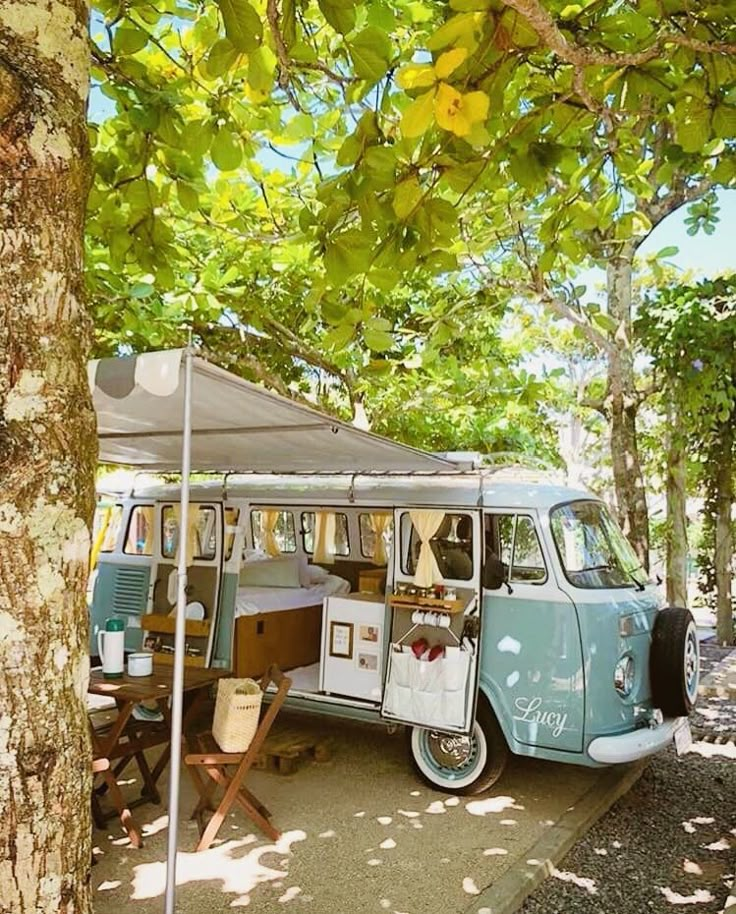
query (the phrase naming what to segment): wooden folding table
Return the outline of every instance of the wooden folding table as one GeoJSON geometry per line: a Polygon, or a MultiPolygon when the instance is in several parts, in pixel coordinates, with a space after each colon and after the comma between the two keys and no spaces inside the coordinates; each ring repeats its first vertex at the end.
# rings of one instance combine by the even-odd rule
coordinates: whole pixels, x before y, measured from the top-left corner
{"type": "MultiPolygon", "coordinates": [[[[126,803],[117,784],[117,777],[130,760],[135,757],[143,779],[142,802],[160,802],[157,783],[171,756],[171,723],[169,701],[173,688],[173,666],[154,665],[153,675],[142,677],[131,677],[126,674],[121,679],[105,679],[101,670],[93,670],[90,675],[89,693],[114,699],[118,712],[109,729],[99,732],[90,724],[95,766],[95,779],[102,778],[107,786],[116,811],[134,847],[142,846],[141,833],[130,812],[131,807],[140,802],[126,803]],[[163,722],[140,721],[133,717],[133,710],[138,703],[155,701],[164,718],[163,722]],[[152,770],[148,764],[143,751],[156,746],[164,747],[152,770]]],[[[221,678],[231,675],[230,671],[192,667],[184,667],[184,707],[182,730],[191,752],[195,747],[191,742],[191,725],[212,684],[221,678]]],[[[98,806],[95,810],[98,821],[105,819],[98,806]]]]}

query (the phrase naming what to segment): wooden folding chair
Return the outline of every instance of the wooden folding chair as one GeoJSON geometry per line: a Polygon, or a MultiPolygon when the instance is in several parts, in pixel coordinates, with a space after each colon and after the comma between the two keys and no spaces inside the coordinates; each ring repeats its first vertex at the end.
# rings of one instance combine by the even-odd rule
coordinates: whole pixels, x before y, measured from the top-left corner
{"type": "Polygon", "coordinates": [[[250,819],[270,838],[275,841],[280,837],[280,832],[270,823],[271,813],[243,784],[243,780],[254,762],[283,703],[291,686],[291,679],[281,673],[277,665],[272,664],[260,680],[260,687],[264,692],[272,681],[277,689],[248,749],[243,753],[222,753],[209,732],[193,738],[202,751],[185,755],[185,762],[200,797],[191,818],[197,818],[200,828],[200,838],[196,851],[205,850],[210,846],[233,803],[237,803],[250,819]],[[216,809],[213,805],[212,799],[218,785],[225,788],[223,797],[216,809]],[[205,827],[204,814],[206,809],[213,810],[213,814],[205,827]],[[211,782],[205,781],[200,768],[209,776],[211,782]],[[232,774],[228,774],[228,769],[236,768],[232,774]]]}

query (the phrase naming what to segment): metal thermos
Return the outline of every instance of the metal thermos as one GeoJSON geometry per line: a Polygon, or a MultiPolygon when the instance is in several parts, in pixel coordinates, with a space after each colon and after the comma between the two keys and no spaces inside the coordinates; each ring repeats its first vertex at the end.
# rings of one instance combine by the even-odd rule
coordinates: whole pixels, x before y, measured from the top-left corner
{"type": "Polygon", "coordinates": [[[103,677],[108,678],[122,678],[124,670],[124,650],[125,628],[123,620],[116,618],[108,618],[105,623],[105,629],[98,632],[98,650],[102,663],[103,677]]]}

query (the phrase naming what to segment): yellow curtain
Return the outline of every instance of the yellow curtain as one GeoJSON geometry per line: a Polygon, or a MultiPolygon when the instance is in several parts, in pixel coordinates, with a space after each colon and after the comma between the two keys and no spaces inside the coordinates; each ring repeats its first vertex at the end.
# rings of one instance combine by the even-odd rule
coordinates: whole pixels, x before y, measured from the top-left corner
{"type": "Polygon", "coordinates": [[[386,545],[384,535],[391,525],[392,517],[391,513],[373,513],[369,515],[371,527],[375,535],[375,549],[372,561],[375,565],[382,566],[387,564],[386,545]]]}
{"type": "Polygon", "coordinates": [[[429,542],[439,529],[445,516],[445,512],[440,510],[425,509],[410,511],[410,518],[419,537],[421,545],[414,576],[414,583],[420,587],[429,587],[441,578],[441,574],[429,542]]]}
{"type": "MultiPolygon", "coordinates": [[[[186,538],[186,563],[188,568],[192,563],[194,556],[197,552],[197,537],[200,506],[190,503],[188,517],[188,528],[186,538]]],[[[181,525],[180,521],[181,515],[181,510],[180,505],[173,505],[173,511],[178,531],[176,552],[174,558],[174,565],[178,564],[182,539],[181,525]]]]}
{"type": "Polygon", "coordinates": [[[315,563],[324,563],[331,564],[335,562],[336,514],[332,512],[318,511],[315,515],[313,559],[315,563]]]}
{"type": "Polygon", "coordinates": [[[154,507],[149,505],[140,508],[142,518],[145,525],[145,540],[142,554],[147,555],[153,555],[154,523],[154,507]]]}
{"type": "Polygon", "coordinates": [[[281,551],[275,535],[275,528],[279,518],[280,512],[277,510],[265,510],[261,512],[261,531],[265,550],[268,555],[273,556],[279,555],[281,551]]]}
{"type": "Polygon", "coordinates": [[[91,550],[90,557],[90,573],[96,566],[99,555],[106,538],[112,514],[112,507],[102,509],[101,519],[99,529],[91,550]]]}

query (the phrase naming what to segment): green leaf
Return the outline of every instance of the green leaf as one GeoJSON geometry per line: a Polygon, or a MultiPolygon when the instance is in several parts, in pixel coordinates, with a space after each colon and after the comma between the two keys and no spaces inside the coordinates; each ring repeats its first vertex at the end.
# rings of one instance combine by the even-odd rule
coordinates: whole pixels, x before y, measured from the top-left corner
{"type": "Polygon", "coordinates": [[[217,130],[210,148],[210,154],[213,162],[220,171],[234,170],[241,164],[243,152],[240,138],[229,129],[225,127],[217,130]]]}
{"type": "Polygon", "coordinates": [[[327,333],[323,339],[323,344],[326,348],[334,350],[342,350],[350,343],[355,334],[355,327],[351,324],[342,324],[327,333]]]}
{"type": "Polygon", "coordinates": [[[375,82],[385,75],[392,57],[393,49],[389,38],[385,33],[374,27],[368,27],[348,42],[348,46],[356,74],[363,79],[375,82]]]}
{"type": "Polygon", "coordinates": [[[382,268],[378,269],[374,268],[368,273],[368,279],[374,286],[382,291],[389,292],[398,284],[401,279],[401,275],[398,271],[388,268],[382,268]]]}
{"type": "Polygon", "coordinates": [[[113,40],[113,48],[116,54],[132,54],[144,48],[148,41],[148,36],[146,32],[136,26],[130,25],[121,26],[115,30],[113,40]]]}
{"type": "Polygon", "coordinates": [[[247,0],[217,0],[223,19],[227,36],[237,50],[244,52],[252,51],[260,45],[263,35],[263,26],[260,16],[247,0]]]}
{"type": "Polygon", "coordinates": [[[176,185],[177,191],[177,196],[182,208],[188,211],[193,212],[199,210],[199,199],[197,191],[191,185],[181,181],[177,181],[176,185]]]}
{"type": "Polygon", "coordinates": [[[679,248],[676,246],[668,246],[661,249],[656,255],[657,259],[661,259],[676,256],[679,252],[679,248]]]}
{"type": "Polygon", "coordinates": [[[699,153],[710,138],[711,127],[710,122],[710,112],[707,106],[697,99],[689,99],[683,104],[678,103],[675,107],[676,118],[675,122],[677,142],[686,153],[699,153]]]}
{"type": "Polygon", "coordinates": [[[384,352],[393,348],[395,344],[395,340],[391,334],[383,330],[370,328],[366,326],[363,330],[363,337],[366,344],[372,351],[379,352],[384,352]]]}
{"type": "Polygon", "coordinates": [[[356,14],[353,0],[318,0],[318,4],[326,20],[335,30],[344,35],[352,31],[355,26],[356,20],[356,14]]]}
{"type": "Polygon", "coordinates": [[[715,109],[713,113],[713,130],[716,136],[723,139],[733,139],[736,135],[736,107],[723,104],[719,104],[715,109]]]}
{"type": "Polygon", "coordinates": [[[229,39],[225,38],[217,41],[212,47],[207,57],[205,66],[206,74],[209,78],[216,78],[222,75],[234,65],[239,57],[240,53],[229,39]]]}
{"type": "Polygon", "coordinates": [[[519,48],[535,47],[539,42],[539,37],[536,32],[529,24],[526,18],[514,10],[506,8],[503,13],[500,20],[500,25],[505,29],[512,44],[519,48]]]}
{"type": "Polygon", "coordinates": [[[359,230],[351,229],[338,236],[327,246],[324,257],[325,268],[330,281],[339,286],[354,276],[364,272],[369,268],[371,256],[371,243],[359,230]]]}
{"type": "Polygon", "coordinates": [[[248,55],[248,84],[252,89],[265,92],[270,91],[273,84],[274,75],[276,64],[276,57],[269,47],[263,45],[248,55]]]}
{"type": "Polygon", "coordinates": [[[363,145],[356,135],[352,134],[346,137],[337,153],[336,162],[338,166],[343,167],[354,165],[360,156],[362,151],[363,145]]]}

